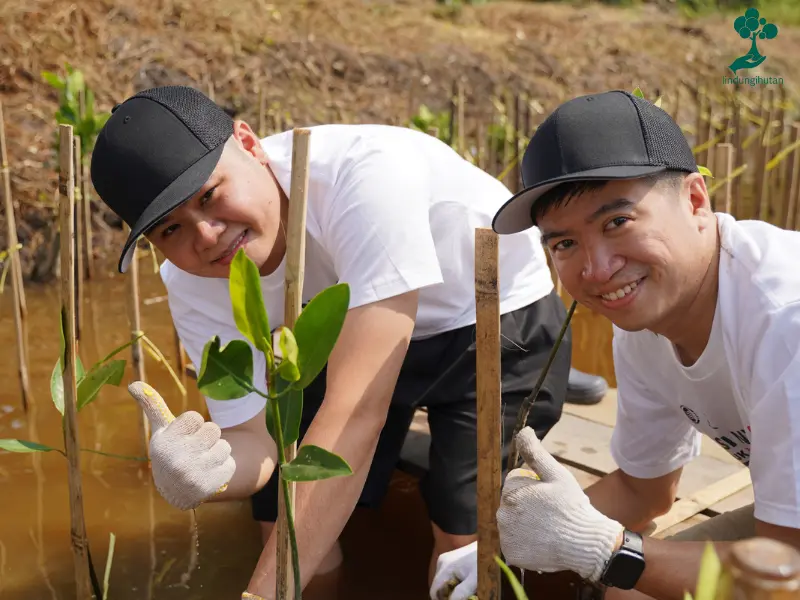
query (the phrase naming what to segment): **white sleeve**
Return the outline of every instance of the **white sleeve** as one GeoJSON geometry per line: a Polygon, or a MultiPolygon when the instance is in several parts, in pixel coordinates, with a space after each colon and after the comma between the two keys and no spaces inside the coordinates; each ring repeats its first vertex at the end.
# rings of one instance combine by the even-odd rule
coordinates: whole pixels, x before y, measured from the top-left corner
{"type": "Polygon", "coordinates": [[[616,331],[612,342],[617,388],[617,419],[612,435],[610,450],[613,458],[620,469],[630,476],[647,479],[665,475],[685,465],[700,454],[702,434],[677,410],[673,401],[660,395],[653,387],[644,383],[638,375],[656,370],[658,366],[648,362],[644,352],[634,352],[621,341],[616,331]],[[633,354],[639,361],[633,360],[633,354]]]}
{"type": "MultiPolygon", "coordinates": [[[[235,327],[225,323],[213,322],[206,316],[177,299],[172,298],[168,301],[177,333],[190,359],[199,373],[201,367],[204,347],[214,335],[219,335],[222,348],[233,339],[243,340],[250,345],[253,357],[253,385],[266,393],[266,365],[264,355],[254,347],[235,327]]],[[[266,405],[266,400],[257,394],[253,393],[238,399],[221,401],[205,397],[211,419],[221,428],[233,427],[247,421],[259,413],[266,405]]]]}
{"type": "Polygon", "coordinates": [[[391,147],[361,150],[357,159],[346,159],[328,207],[322,228],[325,247],[331,255],[339,281],[349,283],[352,308],[441,282],[443,278],[430,226],[429,211],[433,186],[428,166],[409,148],[400,142],[391,147]]]}
{"type": "Polygon", "coordinates": [[[749,464],[755,497],[755,518],[775,525],[800,528],[800,354],[797,349],[800,336],[800,303],[784,308],[767,318],[766,327],[762,328],[750,348],[753,364],[749,395],[744,401],[750,405],[751,451],[749,464]]]}

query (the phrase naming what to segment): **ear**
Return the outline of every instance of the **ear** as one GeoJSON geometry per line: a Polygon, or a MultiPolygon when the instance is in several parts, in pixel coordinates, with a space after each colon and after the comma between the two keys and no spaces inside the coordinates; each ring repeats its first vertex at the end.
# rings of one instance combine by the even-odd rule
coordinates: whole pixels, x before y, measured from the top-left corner
{"type": "Polygon", "coordinates": [[[702,174],[698,173],[691,173],[683,180],[683,189],[691,206],[693,216],[713,216],[713,210],[705,180],[702,174]]]}
{"type": "Polygon", "coordinates": [[[267,157],[261,145],[259,136],[254,131],[245,121],[239,120],[235,120],[233,128],[233,137],[243,150],[266,165],[267,157]]]}

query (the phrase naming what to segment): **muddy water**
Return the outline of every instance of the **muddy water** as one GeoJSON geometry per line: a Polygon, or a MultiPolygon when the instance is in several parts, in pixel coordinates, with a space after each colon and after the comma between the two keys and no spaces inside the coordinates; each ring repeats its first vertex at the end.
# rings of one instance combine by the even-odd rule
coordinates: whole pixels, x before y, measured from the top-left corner
{"type": "MultiPolygon", "coordinates": [[[[101,583],[104,574],[110,532],[117,536],[109,588],[109,600],[172,599],[215,600],[238,599],[258,559],[260,538],[246,502],[204,505],[194,513],[171,508],[153,488],[147,463],[82,453],[83,490],[90,551],[101,583]]],[[[0,599],[75,599],[72,567],[66,461],[59,453],[0,454],[0,599]]],[[[428,521],[413,478],[398,472],[381,512],[356,511],[341,537],[346,560],[338,583],[326,582],[326,594],[305,594],[303,598],[394,599],[427,598],[426,571],[432,541],[428,521]]],[[[27,287],[31,382],[34,397],[27,415],[21,409],[10,289],[0,297],[0,346],[6,349],[0,368],[0,438],[21,438],[63,448],[60,417],[50,399],[49,380],[58,351],[59,286],[39,287],[27,287]]],[[[109,263],[95,280],[87,283],[79,354],[87,367],[129,339],[125,282],[109,263]]],[[[96,401],[78,414],[80,447],[130,456],[143,456],[139,410],[122,385],[118,388],[105,387],[96,401]]],[[[175,350],[167,303],[146,304],[146,300],[162,296],[165,291],[148,255],[140,261],[140,279],[142,329],[175,366],[175,350]]],[[[608,376],[609,359],[592,356],[604,352],[610,342],[605,322],[593,325],[592,316],[576,314],[577,366],[608,376]]],[[[204,411],[201,399],[189,380],[185,382],[188,394],[184,399],[165,368],[147,356],[146,379],[161,391],[175,414],[190,409],[204,411]]],[[[128,362],[123,384],[134,378],[129,351],[123,353],[128,362]]]]}

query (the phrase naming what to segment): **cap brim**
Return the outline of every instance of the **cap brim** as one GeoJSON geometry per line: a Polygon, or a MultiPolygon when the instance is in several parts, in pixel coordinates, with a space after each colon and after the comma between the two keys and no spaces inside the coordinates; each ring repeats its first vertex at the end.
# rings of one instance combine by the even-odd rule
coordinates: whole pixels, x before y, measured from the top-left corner
{"type": "Polygon", "coordinates": [[[193,164],[159,194],[144,211],[132,228],[128,238],[123,248],[118,267],[119,273],[126,273],[133,257],[137,239],[154,224],[189,199],[202,187],[212,174],[226,145],[221,144],[193,164]]]}
{"type": "Polygon", "coordinates": [[[531,210],[536,201],[546,192],[562,183],[585,180],[626,179],[636,179],[667,170],[664,166],[629,166],[621,166],[605,167],[589,170],[576,174],[571,174],[551,179],[540,184],[523,190],[513,196],[500,208],[493,218],[492,225],[493,230],[499,234],[511,234],[518,233],[535,226],[536,222],[532,219],[531,210]]]}

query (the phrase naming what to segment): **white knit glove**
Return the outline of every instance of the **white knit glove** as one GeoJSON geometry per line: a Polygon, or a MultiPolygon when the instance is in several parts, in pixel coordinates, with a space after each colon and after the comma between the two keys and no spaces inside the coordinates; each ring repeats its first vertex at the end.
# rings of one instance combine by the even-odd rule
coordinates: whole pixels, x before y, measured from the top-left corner
{"type": "Polygon", "coordinates": [[[528,469],[513,469],[505,480],[497,517],[502,551],[508,564],[532,571],[547,572],[571,571],[592,582],[598,582],[607,562],[619,544],[624,527],[595,509],[572,474],[545,450],[532,428],[526,426],[515,440],[522,460],[539,475],[539,479],[528,469]]]}
{"type": "Polygon", "coordinates": [[[219,426],[212,422],[206,422],[198,412],[188,411],[175,418],[158,392],[146,383],[139,381],[129,384],[129,393],[136,399],[149,421],[152,433],[149,448],[153,477],[156,487],[163,498],[173,506],[182,510],[195,508],[211,497],[225,490],[235,471],[235,464],[229,443],[222,438],[219,426]]]}
{"type": "Polygon", "coordinates": [[[452,600],[467,600],[476,593],[477,589],[478,568],[477,563],[477,541],[465,546],[442,554],[438,557],[436,571],[430,590],[430,600],[438,600],[443,597],[452,600]],[[452,590],[451,594],[447,596],[446,592],[452,590]]]}

